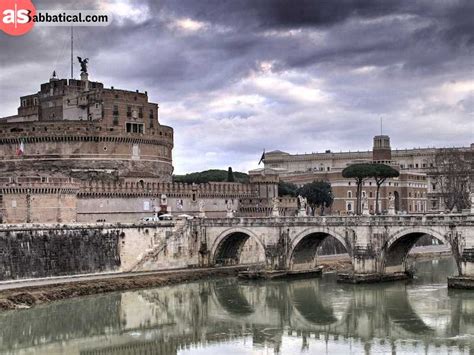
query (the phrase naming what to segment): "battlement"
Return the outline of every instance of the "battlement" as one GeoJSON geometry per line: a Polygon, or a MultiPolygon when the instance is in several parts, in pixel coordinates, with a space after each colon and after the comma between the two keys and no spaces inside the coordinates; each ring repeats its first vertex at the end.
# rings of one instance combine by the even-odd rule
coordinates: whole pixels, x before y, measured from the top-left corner
{"type": "Polygon", "coordinates": [[[160,125],[141,133],[137,132],[126,132],[120,127],[108,127],[98,122],[80,121],[56,121],[52,122],[11,122],[5,123],[0,122],[0,143],[7,143],[17,141],[21,139],[27,142],[48,141],[48,139],[58,141],[59,138],[80,137],[94,137],[103,139],[110,138],[126,137],[133,138],[149,138],[164,143],[173,144],[173,131],[172,127],[160,125]]]}
{"type": "Polygon", "coordinates": [[[185,198],[214,198],[218,197],[227,198],[238,198],[251,197],[254,193],[251,185],[238,183],[221,183],[213,182],[205,184],[165,183],[156,183],[140,181],[136,182],[114,182],[92,181],[81,187],[79,194],[79,198],[92,197],[90,196],[103,197],[122,197],[151,196],[159,196],[165,193],[168,197],[185,198]]]}

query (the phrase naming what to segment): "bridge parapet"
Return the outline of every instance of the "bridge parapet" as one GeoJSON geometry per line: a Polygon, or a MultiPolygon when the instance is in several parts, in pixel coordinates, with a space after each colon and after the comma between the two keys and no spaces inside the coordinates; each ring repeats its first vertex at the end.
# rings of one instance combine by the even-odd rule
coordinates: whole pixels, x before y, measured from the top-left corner
{"type": "Polygon", "coordinates": [[[223,218],[209,218],[194,220],[193,223],[206,227],[229,226],[245,226],[252,227],[259,226],[263,227],[266,226],[297,225],[299,226],[308,225],[346,226],[388,226],[435,225],[448,226],[452,224],[474,226],[474,214],[453,214],[445,215],[433,214],[431,215],[412,215],[380,216],[329,216],[285,217],[245,217],[223,218]]]}

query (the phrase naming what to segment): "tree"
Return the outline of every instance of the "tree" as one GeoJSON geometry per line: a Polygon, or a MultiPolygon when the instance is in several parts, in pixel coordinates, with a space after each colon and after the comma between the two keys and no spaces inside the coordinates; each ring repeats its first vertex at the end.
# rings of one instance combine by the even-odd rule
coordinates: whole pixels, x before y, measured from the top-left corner
{"type": "Polygon", "coordinates": [[[306,184],[298,190],[298,194],[306,198],[309,204],[312,209],[314,215],[315,208],[321,207],[321,215],[325,214],[323,209],[328,208],[332,205],[334,199],[331,186],[329,182],[323,181],[315,181],[311,183],[306,184]]]}
{"type": "Polygon", "coordinates": [[[400,175],[398,171],[392,167],[384,164],[374,163],[372,166],[372,170],[371,177],[373,177],[376,183],[377,188],[376,193],[376,204],[375,213],[380,215],[379,206],[379,193],[381,185],[385,182],[387,178],[397,177],[400,175]]]}
{"type": "Polygon", "coordinates": [[[232,167],[229,167],[228,169],[227,178],[227,182],[233,182],[235,181],[232,169],[232,167]]]}
{"type": "Polygon", "coordinates": [[[444,201],[445,206],[448,210],[452,210],[456,207],[458,211],[469,208],[470,204],[469,191],[469,186],[474,176],[474,158],[472,152],[466,152],[450,148],[440,149],[435,154],[433,167],[431,173],[437,186],[439,186],[440,195],[444,201]]]}
{"type": "Polygon", "coordinates": [[[342,172],[342,176],[345,178],[351,178],[355,179],[357,188],[356,195],[356,214],[361,214],[361,201],[362,187],[361,189],[363,183],[366,179],[371,177],[373,173],[372,163],[360,163],[356,164],[352,164],[345,168],[342,172]]]}
{"type": "Polygon", "coordinates": [[[298,186],[292,183],[288,182],[280,181],[278,185],[278,195],[281,196],[287,196],[296,197],[298,194],[298,186]]]}
{"type": "MultiPolygon", "coordinates": [[[[173,175],[173,181],[176,182],[188,183],[189,184],[194,183],[198,184],[212,182],[223,182],[227,181],[228,174],[228,170],[218,170],[214,169],[200,172],[196,172],[183,175],[173,175]]],[[[233,172],[234,180],[235,182],[244,183],[249,183],[249,177],[247,174],[240,172],[233,172]]]]}

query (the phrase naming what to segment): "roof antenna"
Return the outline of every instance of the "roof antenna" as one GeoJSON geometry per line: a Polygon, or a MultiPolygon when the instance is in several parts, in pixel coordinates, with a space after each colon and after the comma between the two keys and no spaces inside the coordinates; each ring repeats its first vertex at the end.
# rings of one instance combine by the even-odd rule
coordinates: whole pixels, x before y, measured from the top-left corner
{"type": "Polygon", "coordinates": [[[380,135],[383,135],[383,119],[384,118],[380,117],[380,135]]]}
{"type": "Polygon", "coordinates": [[[72,80],[74,78],[73,65],[74,67],[73,54],[73,43],[74,39],[73,32],[73,26],[71,26],[71,46],[70,50],[71,54],[70,59],[70,69],[71,73],[70,74],[72,80]]]}

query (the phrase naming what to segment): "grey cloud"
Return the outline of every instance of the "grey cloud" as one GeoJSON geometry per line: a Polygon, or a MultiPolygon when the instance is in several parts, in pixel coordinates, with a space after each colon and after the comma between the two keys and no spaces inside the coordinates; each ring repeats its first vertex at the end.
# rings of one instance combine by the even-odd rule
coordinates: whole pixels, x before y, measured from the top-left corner
{"type": "MultiPolygon", "coordinates": [[[[285,1],[281,0],[203,1],[149,1],[128,2],[149,7],[151,17],[143,22],[126,21],[106,27],[77,28],[77,52],[92,59],[90,68],[93,79],[121,88],[147,90],[152,100],[160,102],[161,121],[174,127],[176,132],[175,158],[178,172],[209,167],[250,164],[264,147],[295,152],[370,148],[372,135],[377,133],[379,116],[384,116],[394,146],[466,144],[473,140],[469,125],[472,120],[472,94],[461,95],[454,101],[437,103],[431,90],[453,80],[461,82],[473,77],[472,55],[474,30],[473,1],[434,2],[430,0],[396,1],[285,1]],[[251,78],[263,74],[260,64],[264,61],[273,63],[271,75],[308,89],[314,84],[301,78],[317,79],[319,87],[330,99],[326,102],[301,101],[283,90],[255,86],[251,78]],[[247,94],[260,96],[265,100],[254,107],[234,105],[216,109],[208,104],[214,100],[247,94]],[[186,33],[170,26],[171,20],[184,18],[206,22],[206,28],[186,33]],[[190,154],[206,156],[198,161],[186,157],[190,154]],[[464,131],[445,124],[450,120],[464,131]]],[[[34,31],[24,37],[14,38],[0,33],[0,98],[3,115],[13,114],[18,104],[18,97],[37,90],[39,83],[47,80],[53,68],[66,77],[68,72],[68,28],[52,28],[34,31]],[[29,79],[19,81],[18,75],[29,79]]],[[[94,8],[102,1],[38,1],[42,8],[94,8]]]]}

